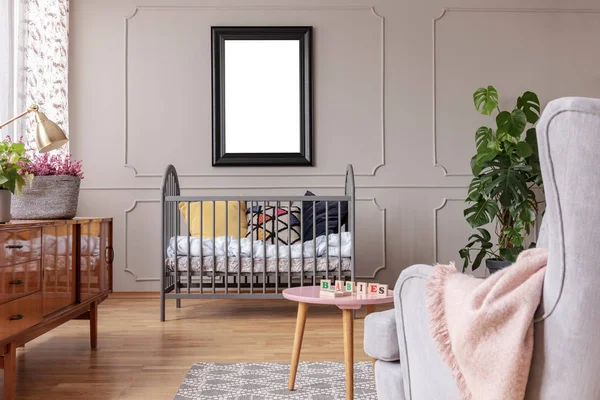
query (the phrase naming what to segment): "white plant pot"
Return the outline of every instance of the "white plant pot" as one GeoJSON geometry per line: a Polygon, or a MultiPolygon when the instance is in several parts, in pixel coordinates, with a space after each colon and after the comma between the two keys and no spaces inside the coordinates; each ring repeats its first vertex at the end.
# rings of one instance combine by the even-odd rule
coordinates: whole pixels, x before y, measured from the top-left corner
{"type": "Polygon", "coordinates": [[[5,223],[11,221],[11,192],[7,189],[0,189],[0,223],[5,223]]]}

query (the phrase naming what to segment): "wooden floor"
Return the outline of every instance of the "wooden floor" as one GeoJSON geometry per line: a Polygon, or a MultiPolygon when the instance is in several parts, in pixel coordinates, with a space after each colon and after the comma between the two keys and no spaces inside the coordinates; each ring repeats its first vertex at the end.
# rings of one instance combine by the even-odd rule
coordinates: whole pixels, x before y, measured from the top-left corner
{"type": "MultiPolygon", "coordinates": [[[[167,322],[159,322],[159,300],[156,294],[113,294],[99,308],[99,344],[96,352],[89,349],[89,321],[71,321],[18,349],[17,399],[88,399],[172,399],[190,366],[195,362],[290,362],[296,315],[296,304],[285,300],[190,300],[182,302],[182,308],[177,310],[173,301],[167,302],[167,322]]],[[[314,306],[309,309],[300,361],[343,361],[342,319],[340,310],[331,306],[314,306]]],[[[360,310],[355,321],[355,361],[368,360],[363,350],[363,311],[360,310]]]]}

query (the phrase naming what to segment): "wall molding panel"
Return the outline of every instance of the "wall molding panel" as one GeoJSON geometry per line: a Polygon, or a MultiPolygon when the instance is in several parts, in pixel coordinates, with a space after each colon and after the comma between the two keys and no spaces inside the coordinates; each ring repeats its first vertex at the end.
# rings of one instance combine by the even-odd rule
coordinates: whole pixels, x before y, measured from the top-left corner
{"type": "Polygon", "coordinates": [[[567,9],[533,8],[472,8],[450,7],[448,8],[443,8],[440,14],[436,17],[432,19],[432,96],[433,144],[433,167],[441,169],[443,173],[444,177],[469,177],[473,175],[469,173],[451,171],[439,161],[438,142],[438,123],[437,112],[438,108],[437,101],[437,69],[438,65],[437,54],[438,47],[436,42],[437,30],[436,24],[446,16],[452,13],[487,13],[491,14],[496,13],[502,14],[511,13],[540,14],[600,14],[600,9],[567,9]]]}
{"type": "MultiPolygon", "coordinates": [[[[130,269],[128,261],[129,255],[129,244],[128,240],[129,234],[129,220],[128,215],[136,209],[138,204],[145,203],[160,203],[160,200],[156,199],[137,199],[133,202],[132,206],[125,210],[124,211],[124,230],[123,241],[125,249],[124,254],[124,271],[129,274],[133,276],[136,282],[159,282],[161,277],[139,277],[137,273],[131,268],[130,269]]],[[[157,269],[160,264],[157,261],[157,269]]]]}
{"type": "Polygon", "coordinates": [[[379,266],[373,271],[372,275],[356,275],[355,277],[359,279],[375,279],[378,273],[383,270],[387,268],[387,210],[379,205],[376,198],[370,198],[365,199],[356,199],[357,202],[361,201],[366,202],[370,202],[381,212],[381,216],[382,241],[382,248],[381,248],[383,260],[383,265],[379,266]]]}
{"type": "MultiPolygon", "coordinates": [[[[380,119],[380,161],[372,167],[371,171],[355,172],[356,176],[374,177],[379,169],[386,165],[386,159],[385,148],[386,144],[385,115],[385,18],[376,11],[374,6],[364,6],[343,5],[339,6],[137,6],[131,14],[125,17],[124,40],[124,79],[125,83],[124,98],[124,167],[132,170],[134,178],[159,178],[163,174],[150,172],[140,172],[140,168],[130,163],[129,150],[129,96],[129,22],[144,10],[164,11],[173,10],[206,11],[214,10],[233,11],[355,11],[368,12],[380,21],[380,84],[380,119]]],[[[268,173],[253,174],[231,173],[223,174],[207,173],[180,173],[179,177],[289,177],[330,177],[345,176],[346,173],[320,172],[318,173],[276,174],[268,173]]]]}
{"type": "Polygon", "coordinates": [[[440,205],[433,209],[433,236],[434,240],[433,247],[434,262],[438,262],[439,249],[438,228],[438,212],[443,209],[447,206],[449,202],[464,202],[464,198],[448,198],[444,197],[440,205]]]}

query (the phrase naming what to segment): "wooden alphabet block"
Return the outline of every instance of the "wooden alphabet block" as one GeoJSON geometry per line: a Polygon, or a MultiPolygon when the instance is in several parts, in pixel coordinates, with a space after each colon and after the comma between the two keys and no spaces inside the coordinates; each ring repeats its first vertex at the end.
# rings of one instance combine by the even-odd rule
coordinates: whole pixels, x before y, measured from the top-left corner
{"type": "Polygon", "coordinates": [[[360,294],[366,295],[368,293],[367,289],[367,283],[363,282],[357,282],[356,285],[357,289],[357,293],[360,294]]]}
{"type": "Polygon", "coordinates": [[[377,293],[378,284],[376,283],[369,283],[368,289],[368,293],[374,295],[378,294],[377,293]]]}
{"type": "Polygon", "coordinates": [[[321,280],[320,282],[320,286],[321,290],[331,290],[331,280],[321,280]]]}
{"type": "Polygon", "coordinates": [[[347,281],[345,284],[345,291],[353,293],[355,290],[355,283],[352,281],[347,281]]]}
{"type": "Polygon", "coordinates": [[[384,297],[388,295],[388,285],[386,284],[378,284],[377,287],[377,295],[380,296],[384,297]]]}
{"type": "Polygon", "coordinates": [[[335,290],[338,291],[344,291],[344,282],[340,280],[336,280],[335,283],[335,290]]]}

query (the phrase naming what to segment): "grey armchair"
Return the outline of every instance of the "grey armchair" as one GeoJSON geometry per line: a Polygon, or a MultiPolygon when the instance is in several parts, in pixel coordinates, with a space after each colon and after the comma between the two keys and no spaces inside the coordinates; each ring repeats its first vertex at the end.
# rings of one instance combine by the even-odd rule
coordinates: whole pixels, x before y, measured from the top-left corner
{"type": "MultiPolygon", "coordinates": [[[[549,248],[549,260],[544,283],[543,296],[535,321],[534,332],[534,352],[525,399],[600,400],[600,340],[597,334],[600,330],[600,100],[583,98],[563,98],[548,103],[537,126],[538,142],[547,206],[538,244],[549,248]]],[[[425,284],[432,267],[427,265],[413,265],[402,272],[394,289],[395,309],[369,315],[365,321],[365,352],[377,360],[375,370],[378,398],[382,400],[435,400],[458,399],[458,392],[450,372],[437,353],[435,344],[429,333],[425,284]]]]}

